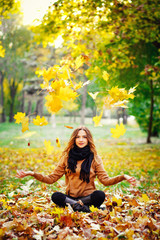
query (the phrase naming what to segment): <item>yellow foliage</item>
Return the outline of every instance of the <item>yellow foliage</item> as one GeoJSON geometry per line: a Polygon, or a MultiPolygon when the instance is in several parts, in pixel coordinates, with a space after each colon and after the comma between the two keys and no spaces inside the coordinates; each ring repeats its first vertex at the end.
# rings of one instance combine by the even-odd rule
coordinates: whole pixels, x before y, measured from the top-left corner
{"type": "Polygon", "coordinates": [[[29,118],[28,117],[24,117],[22,121],[22,132],[24,132],[28,130],[29,130],[29,118]]]}
{"type": "Polygon", "coordinates": [[[116,124],[116,128],[114,128],[116,129],[112,128],[110,130],[112,134],[112,137],[115,138],[119,138],[119,137],[124,135],[126,131],[126,129],[124,127],[123,123],[119,124],[121,125],[116,124]]]}
{"type": "Polygon", "coordinates": [[[18,124],[23,122],[23,118],[24,119],[26,114],[21,112],[18,112],[18,113],[14,115],[14,119],[16,119],[16,122],[14,123],[18,123],[18,124]]]}
{"type": "Polygon", "coordinates": [[[102,109],[100,116],[96,116],[92,118],[94,119],[91,120],[93,120],[95,124],[94,125],[95,127],[100,126],[102,126],[102,124],[100,124],[100,120],[101,120],[103,114],[103,110],[102,109]]]}
{"type": "Polygon", "coordinates": [[[58,215],[59,218],[61,214],[65,212],[64,211],[62,208],[56,207],[55,207],[53,211],[52,210],[51,214],[55,214],[58,215]]]}
{"type": "Polygon", "coordinates": [[[94,100],[95,100],[97,96],[99,93],[100,92],[96,92],[94,93],[88,92],[88,93],[93,99],[94,100]]]}
{"type": "Polygon", "coordinates": [[[49,112],[54,113],[58,112],[63,106],[61,99],[59,97],[51,95],[48,95],[44,98],[47,100],[45,104],[49,112]]]}
{"type": "Polygon", "coordinates": [[[75,100],[71,99],[70,100],[66,102],[64,100],[63,105],[63,109],[65,109],[71,112],[74,111],[76,111],[77,110],[79,105],[75,102],[73,101],[75,100]]]}
{"type": "Polygon", "coordinates": [[[51,145],[51,141],[49,141],[45,140],[44,143],[46,149],[46,153],[49,155],[54,151],[54,147],[52,146],[51,145]]]}
{"type": "Polygon", "coordinates": [[[59,147],[61,147],[59,138],[56,138],[56,143],[57,147],[61,148],[59,147]]]}
{"type": "Polygon", "coordinates": [[[90,211],[93,212],[98,212],[100,210],[96,207],[94,207],[93,205],[89,207],[90,211]]]}
{"type": "Polygon", "coordinates": [[[108,75],[107,71],[103,71],[103,75],[102,76],[105,81],[108,81],[109,79],[109,73],[108,75]]]}
{"type": "Polygon", "coordinates": [[[146,194],[142,194],[142,197],[138,199],[142,202],[146,202],[145,203],[149,202],[149,199],[147,195],[146,194]]]}
{"type": "Polygon", "coordinates": [[[113,89],[109,90],[109,94],[113,100],[112,103],[116,103],[116,102],[125,100],[130,98],[133,99],[135,97],[132,93],[130,89],[128,92],[123,88],[119,88],[116,86],[117,87],[113,87],[111,88],[113,89]]]}
{"type": "Polygon", "coordinates": [[[112,202],[116,202],[117,204],[117,206],[121,206],[122,204],[122,199],[120,198],[112,197],[112,202]]]}
{"type": "MultiPolygon", "coordinates": [[[[0,57],[4,58],[5,57],[5,50],[2,45],[0,45],[0,57]]],[[[0,43],[1,44],[1,43],[0,43]]]]}
{"type": "Polygon", "coordinates": [[[43,115],[42,119],[40,116],[36,116],[35,120],[34,118],[33,120],[33,124],[39,126],[43,126],[48,124],[48,122],[43,115]]]}
{"type": "Polygon", "coordinates": [[[127,237],[127,240],[134,240],[134,238],[132,237],[134,233],[134,230],[132,229],[127,229],[126,228],[125,233],[127,237]]]}
{"type": "Polygon", "coordinates": [[[76,69],[80,68],[83,64],[84,62],[84,58],[82,56],[78,56],[75,61],[75,63],[76,69]]]}
{"type": "Polygon", "coordinates": [[[69,101],[70,99],[74,99],[78,96],[77,92],[76,92],[69,87],[63,87],[65,88],[60,88],[59,94],[59,98],[65,101],[69,101]]]}

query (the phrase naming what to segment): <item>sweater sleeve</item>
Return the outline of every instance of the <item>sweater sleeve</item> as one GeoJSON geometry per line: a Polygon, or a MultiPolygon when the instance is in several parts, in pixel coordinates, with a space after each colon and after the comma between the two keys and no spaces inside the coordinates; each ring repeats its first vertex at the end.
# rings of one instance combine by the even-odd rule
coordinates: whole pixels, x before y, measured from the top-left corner
{"type": "Polygon", "coordinates": [[[103,165],[102,159],[99,156],[98,158],[98,162],[96,164],[96,174],[100,182],[105,186],[113,185],[118,183],[124,180],[125,180],[124,175],[120,175],[110,178],[106,172],[103,165]]]}
{"type": "Polygon", "coordinates": [[[49,184],[53,184],[54,183],[64,175],[65,171],[65,163],[64,159],[61,159],[57,166],[54,170],[52,174],[45,176],[41,174],[37,173],[34,173],[33,177],[39,181],[49,184]]]}

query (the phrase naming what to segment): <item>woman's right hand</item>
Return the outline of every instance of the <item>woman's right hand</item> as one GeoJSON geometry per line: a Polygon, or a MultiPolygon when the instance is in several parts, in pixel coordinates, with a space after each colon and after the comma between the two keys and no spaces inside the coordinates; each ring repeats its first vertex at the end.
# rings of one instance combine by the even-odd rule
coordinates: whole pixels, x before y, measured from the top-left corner
{"type": "Polygon", "coordinates": [[[17,177],[18,178],[22,178],[28,176],[33,176],[34,174],[35,173],[31,171],[17,170],[16,178],[17,177]]]}

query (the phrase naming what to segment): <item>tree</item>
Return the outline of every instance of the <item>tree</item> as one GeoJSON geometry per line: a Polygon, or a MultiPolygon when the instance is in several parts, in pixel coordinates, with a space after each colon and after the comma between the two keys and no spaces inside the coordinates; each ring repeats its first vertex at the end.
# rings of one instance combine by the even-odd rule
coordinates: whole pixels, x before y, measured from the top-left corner
{"type": "MultiPolygon", "coordinates": [[[[0,58],[1,74],[5,79],[7,79],[6,83],[9,89],[9,95],[6,102],[8,103],[10,107],[9,114],[9,121],[12,122],[13,120],[14,111],[15,97],[17,93],[18,87],[19,85],[27,75],[28,73],[27,68],[22,61],[25,55],[25,53],[28,49],[30,44],[31,38],[31,32],[24,27],[20,26],[19,20],[19,16],[15,14],[14,15],[10,15],[10,19],[3,19],[0,27],[3,34],[1,38],[1,42],[2,42],[5,49],[5,57],[1,59],[0,58]]],[[[2,81],[1,84],[2,86],[2,81]]]]}
{"type": "MultiPolygon", "coordinates": [[[[14,14],[18,12],[19,10],[20,3],[19,1],[11,0],[5,0],[0,2],[0,17],[1,21],[0,22],[0,27],[2,23],[5,19],[6,19],[10,18],[10,14],[14,14]]],[[[0,77],[1,95],[1,106],[2,110],[1,113],[1,117],[0,121],[3,122],[5,122],[6,118],[5,115],[4,100],[3,83],[4,77],[2,69],[1,69],[0,73],[0,77]]],[[[0,41],[0,57],[4,57],[5,55],[5,49],[3,49],[3,48],[0,41]]],[[[0,32],[3,34],[3,31],[0,32]]]]}
{"type": "MultiPolygon", "coordinates": [[[[150,110],[147,143],[151,142],[151,135],[153,122],[154,102],[154,89],[159,87],[159,77],[158,73],[159,69],[156,65],[158,55],[159,55],[158,51],[160,43],[159,36],[159,22],[160,18],[159,13],[160,5],[157,0],[150,1],[146,0],[124,1],[115,0],[111,1],[104,1],[100,0],[92,1],[76,1],[58,0],[51,6],[38,27],[33,30],[37,33],[36,38],[44,43],[47,41],[51,42],[60,35],[63,35],[64,42],[68,47],[73,58],[77,54],[83,53],[89,56],[91,67],[87,70],[88,78],[96,79],[96,82],[101,82],[104,90],[106,93],[106,86],[102,78],[103,71],[106,70],[110,73],[110,80],[107,85],[109,87],[115,84],[121,87],[128,87],[138,83],[140,90],[144,82],[144,78],[139,74],[147,68],[149,64],[152,74],[158,78],[154,81],[148,73],[148,80],[145,76],[145,81],[150,88],[149,94],[150,96],[150,110]],[[132,75],[130,79],[122,78],[124,72],[129,74],[132,70],[132,75]],[[152,49],[151,54],[151,57],[142,47],[152,49]],[[138,60],[141,52],[141,63],[137,64],[138,60]],[[97,67],[98,65],[100,70],[97,75],[97,67]]],[[[136,94],[140,102],[141,100],[141,95],[136,94]]]]}

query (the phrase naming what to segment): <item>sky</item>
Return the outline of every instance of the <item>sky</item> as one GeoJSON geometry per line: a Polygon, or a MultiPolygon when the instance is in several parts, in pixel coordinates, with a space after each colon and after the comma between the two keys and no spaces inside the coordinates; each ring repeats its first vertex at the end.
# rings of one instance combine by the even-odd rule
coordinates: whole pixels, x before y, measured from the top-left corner
{"type": "Polygon", "coordinates": [[[26,25],[31,25],[36,18],[38,19],[42,19],[43,15],[45,14],[47,10],[49,5],[53,4],[56,1],[52,0],[21,0],[21,9],[23,13],[24,17],[23,18],[23,24],[26,25]]]}

